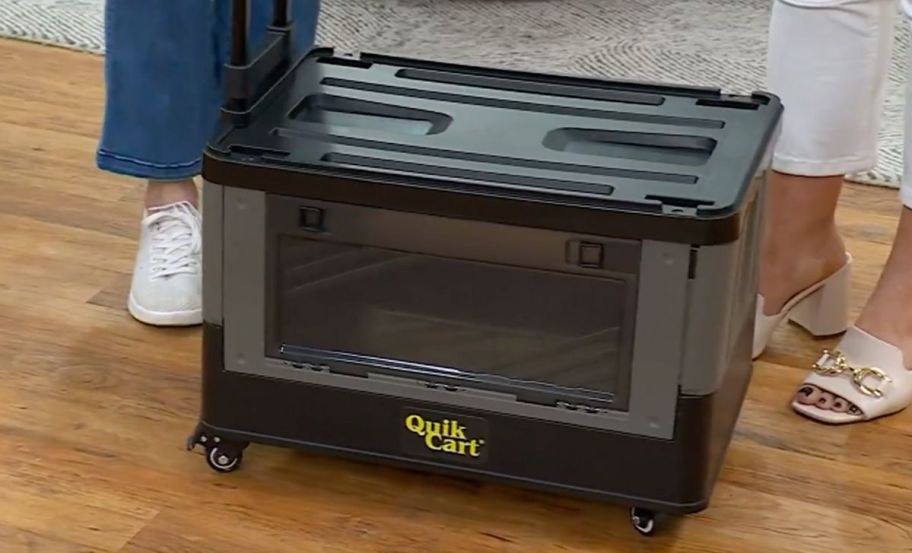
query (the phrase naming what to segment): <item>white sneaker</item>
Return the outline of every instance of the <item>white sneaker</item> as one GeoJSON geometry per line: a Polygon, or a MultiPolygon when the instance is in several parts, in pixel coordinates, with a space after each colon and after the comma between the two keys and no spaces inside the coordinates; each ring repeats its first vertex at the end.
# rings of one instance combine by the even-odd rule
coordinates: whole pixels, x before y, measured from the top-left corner
{"type": "Polygon", "coordinates": [[[144,212],[140,241],[136,259],[128,305],[129,312],[135,318],[144,323],[157,326],[182,326],[202,324],[202,271],[201,266],[202,234],[201,213],[189,202],[180,202],[144,212]]]}

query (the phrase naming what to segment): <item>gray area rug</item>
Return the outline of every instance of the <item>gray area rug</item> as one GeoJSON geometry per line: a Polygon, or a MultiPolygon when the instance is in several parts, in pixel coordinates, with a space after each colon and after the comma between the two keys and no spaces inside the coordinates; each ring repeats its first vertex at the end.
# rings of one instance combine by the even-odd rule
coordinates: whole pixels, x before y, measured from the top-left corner
{"type": "MultiPolygon", "coordinates": [[[[765,49],[770,0],[542,0],[325,0],[319,42],[348,50],[370,50],[443,60],[542,71],[718,86],[737,94],[765,88],[765,49]]],[[[0,35],[103,54],[103,0],[0,0],[0,35]]],[[[898,17],[898,38],[891,69],[881,135],[881,157],[875,170],[851,178],[856,181],[897,188],[902,173],[903,119],[905,74],[903,60],[909,45],[908,30],[898,17]]]]}

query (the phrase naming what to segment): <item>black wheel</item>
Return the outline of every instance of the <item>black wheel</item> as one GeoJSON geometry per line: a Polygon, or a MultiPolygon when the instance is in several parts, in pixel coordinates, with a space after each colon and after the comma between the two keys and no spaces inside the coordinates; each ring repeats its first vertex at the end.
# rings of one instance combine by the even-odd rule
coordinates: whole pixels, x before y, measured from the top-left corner
{"type": "Polygon", "coordinates": [[[239,449],[229,448],[216,445],[207,450],[206,459],[208,464],[214,471],[225,473],[234,471],[240,466],[243,456],[243,450],[239,449]]]}
{"type": "Polygon", "coordinates": [[[657,528],[657,517],[655,513],[646,509],[632,508],[631,511],[631,518],[634,528],[641,534],[645,536],[653,535],[657,528]]]}

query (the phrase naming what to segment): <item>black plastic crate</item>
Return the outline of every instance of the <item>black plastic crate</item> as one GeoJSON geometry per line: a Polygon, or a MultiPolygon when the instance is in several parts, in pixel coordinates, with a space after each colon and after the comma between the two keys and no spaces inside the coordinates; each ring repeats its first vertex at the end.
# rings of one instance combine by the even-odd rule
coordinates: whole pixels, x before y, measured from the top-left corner
{"type": "Polygon", "coordinates": [[[278,27],[263,62],[235,73],[223,132],[207,151],[204,167],[205,354],[202,421],[190,444],[205,443],[212,468],[233,471],[249,442],[275,444],[615,501],[633,506],[637,529],[651,533],[654,513],[689,513],[707,507],[749,382],[764,186],[782,107],[772,95],[730,96],[713,89],[538,74],[367,54],[349,56],[318,48],[293,64],[281,55],[288,36],[278,27]]]}

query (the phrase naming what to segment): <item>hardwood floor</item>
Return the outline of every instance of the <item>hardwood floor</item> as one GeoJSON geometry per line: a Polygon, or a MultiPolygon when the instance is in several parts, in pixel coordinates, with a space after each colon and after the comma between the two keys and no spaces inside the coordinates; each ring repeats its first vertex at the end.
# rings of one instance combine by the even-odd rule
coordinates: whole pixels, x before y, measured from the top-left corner
{"type": "MultiPolygon", "coordinates": [[[[185,451],[184,440],[196,421],[199,399],[199,330],[156,330],[133,322],[123,305],[133,258],[141,192],[137,183],[98,172],[93,161],[103,106],[102,62],[98,57],[15,42],[0,42],[0,383],[0,550],[4,553],[190,553],[555,551],[592,552],[853,552],[876,548],[895,553],[912,551],[912,411],[862,426],[827,428],[797,417],[786,406],[815,352],[823,346],[786,327],[779,332],[768,355],[756,365],[756,374],[711,509],[675,524],[666,535],[647,540],[632,532],[625,509],[494,486],[487,486],[252,446],[241,471],[227,476],[213,473],[198,454],[185,451]]],[[[854,305],[860,307],[887,255],[899,205],[894,191],[850,186],[841,205],[840,220],[858,264],[854,305]]]]}

